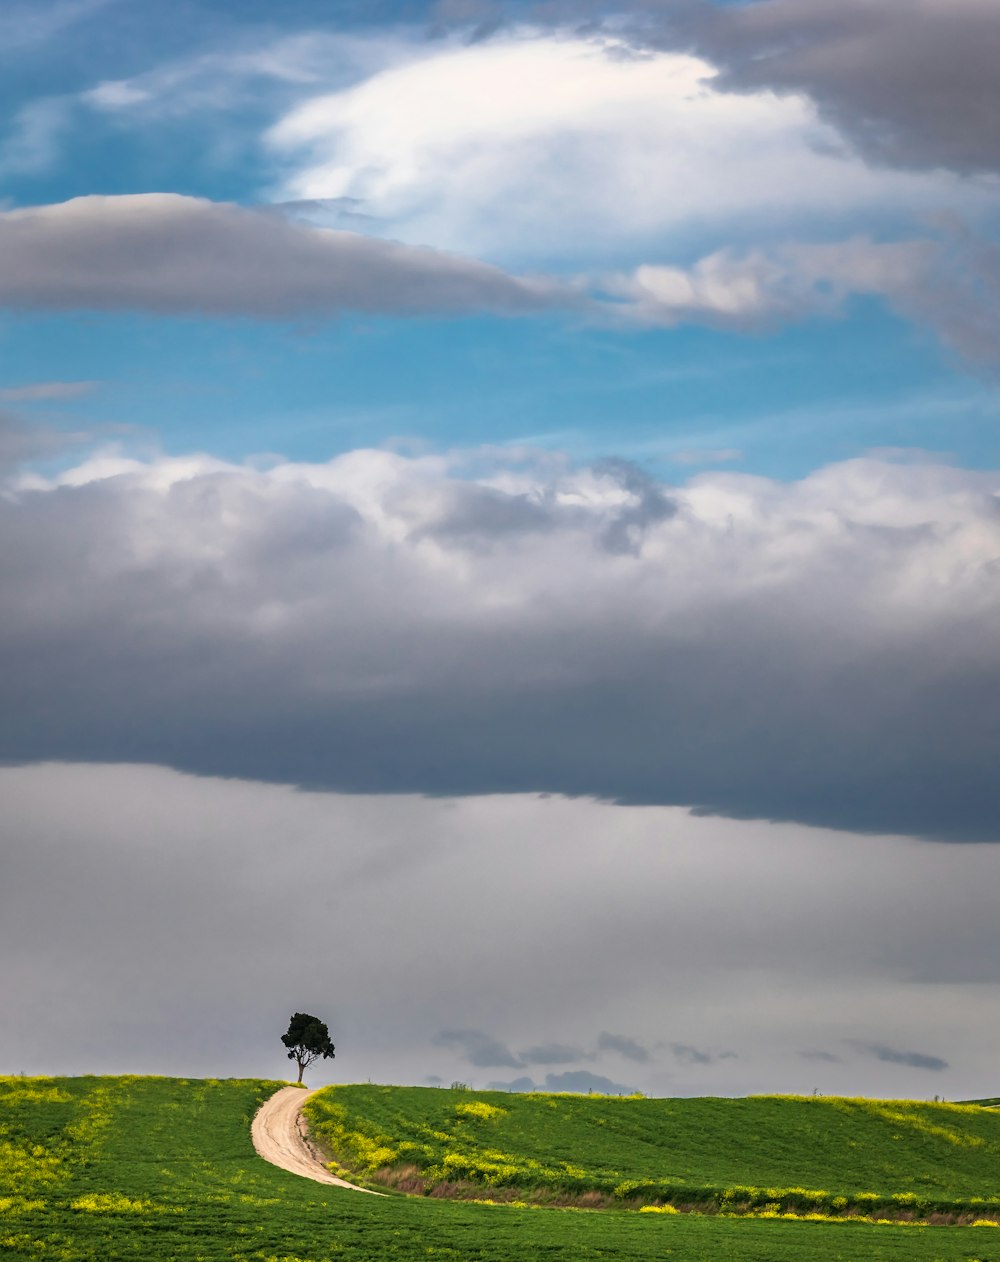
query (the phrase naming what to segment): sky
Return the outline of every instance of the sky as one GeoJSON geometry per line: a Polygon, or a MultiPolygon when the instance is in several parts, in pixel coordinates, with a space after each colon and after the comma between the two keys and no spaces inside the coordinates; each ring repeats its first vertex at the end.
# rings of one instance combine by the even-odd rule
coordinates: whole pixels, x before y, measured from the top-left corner
{"type": "Polygon", "coordinates": [[[801,1092],[963,1099],[998,1094],[1000,948],[991,893],[1000,877],[1000,168],[998,0],[638,0],[550,3],[206,0],[9,0],[0,16],[0,592],[0,1072],[288,1076],[279,1039],[295,1010],[326,1019],[338,1051],[311,1079],[684,1095],[801,1092]]]}

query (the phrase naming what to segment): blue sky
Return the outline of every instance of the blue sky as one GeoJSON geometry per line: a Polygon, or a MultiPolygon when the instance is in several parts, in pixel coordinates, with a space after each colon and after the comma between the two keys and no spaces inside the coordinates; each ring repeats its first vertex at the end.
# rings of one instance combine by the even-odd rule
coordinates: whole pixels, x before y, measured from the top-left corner
{"type": "Polygon", "coordinates": [[[126,447],[159,445],[168,452],[207,450],[233,460],[271,451],[298,460],[322,460],[346,450],[402,438],[444,448],[482,443],[532,443],[591,459],[610,454],[628,455],[669,480],[686,475],[692,451],[739,450],[738,467],[775,478],[798,478],[825,462],[857,456],[873,448],[925,448],[973,467],[993,467],[997,460],[997,392],[988,378],[955,368],[927,336],[871,305],[818,329],[795,326],[765,338],[693,328],[632,333],[570,326],[561,318],[521,322],[483,316],[454,320],[345,319],[320,328],[277,328],[248,321],[157,320],[127,316],[17,318],[2,328],[5,357],[20,368],[8,381],[62,379],[100,383],[84,398],[36,403],[62,427],[109,427],[126,447]]]}
{"type": "MultiPolygon", "coordinates": [[[[494,120],[447,142],[458,162],[476,145],[501,196],[531,198],[531,168],[541,145],[558,180],[560,147],[566,155],[566,196],[577,199],[580,238],[556,236],[543,190],[500,230],[481,224],[485,211],[474,193],[456,215],[434,201],[433,110],[412,129],[413,158],[430,169],[406,172],[405,138],[389,157],[377,151],[382,102],[439,60],[463,91],[462,62],[491,44],[465,45],[473,26],[435,21],[421,6],[283,6],[279,25],[267,6],[187,5],[167,16],[117,0],[106,4],[63,6],[13,8],[5,21],[23,37],[8,44],[3,107],[8,123],[0,164],[8,209],[88,196],[163,191],[254,206],[280,200],[310,178],[308,152],[274,143],[275,126],[337,93],[355,96],[355,135],[340,144],[362,192],[366,161],[394,167],[401,194],[360,198],[332,216],[342,225],[433,244],[517,271],[600,278],[648,264],[683,267],[718,250],[744,254],[790,241],[834,243],[863,234],[880,243],[935,236],[928,217],[949,213],[987,224],[994,212],[985,177],[893,170],[864,163],[848,137],[809,117],[800,97],[760,127],[740,124],[743,97],[713,96],[705,119],[684,128],[685,161],[706,188],[676,214],[669,180],[662,201],[617,219],[614,198],[587,206],[588,170],[654,182],[665,160],[654,133],[634,139],[626,171],[608,152],[616,143],[597,113],[579,126],[556,109],[526,110],[506,138],[494,120]],[[793,192],[786,199],[754,186],[745,208],[711,164],[734,144],[753,143],[793,192]],[[800,197],[798,158],[838,145],[844,197],[800,197]],[[131,93],[126,104],[108,104],[115,91],[131,93]],[[417,223],[400,205],[420,205],[417,223]]],[[[254,315],[224,320],[94,315],[10,316],[1,325],[8,389],[32,380],[93,380],[94,392],[51,416],[61,426],[112,426],[123,444],[159,442],[167,452],[194,447],[236,459],[266,451],[309,461],[403,436],[439,447],[532,442],[584,458],[623,453],[670,479],[671,452],[739,450],[734,466],[783,479],[874,448],[911,447],[946,453],[974,468],[995,464],[995,394],[991,366],[967,356],[880,294],[852,293],[848,285],[837,309],[750,314],[735,324],[710,311],[657,328],[657,319],[616,322],[578,311],[524,320],[469,312],[461,318],[312,317],[263,325],[254,315]]],[[[495,34],[505,53],[488,73],[517,76],[521,57],[535,57],[533,75],[594,52],[569,24],[549,29],[521,24],[495,34]]],[[[625,75],[612,85],[581,84],[580,91],[615,103],[623,118],[654,104],[656,89],[632,90],[625,75]]],[[[332,212],[316,207],[300,212],[328,223],[332,212]]],[[[503,202],[487,212],[503,225],[503,202]]]]}
{"type": "Polygon", "coordinates": [[[0,949],[16,961],[0,1069],[266,1073],[286,1008],[330,1014],[343,1077],[501,1081],[549,1072],[529,1051],[560,1046],[573,1072],[663,1094],[786,1090],[994,1096],[1000,986],[994,909],[998,843],[1000,156],[995,56],[1000,14],[977,0],[655,0],[553,4],[452,0],[412,4],[10,0],[0,18],[0,779],[15,878],[0,885],[0,949]],[[303,962],[279,929],[302,906],[367,946],[348,977],[331,975],[328,946],[303,962]],[[24,1031],[41,1030],[60,1053],[43,1065],[24,1031]]]}

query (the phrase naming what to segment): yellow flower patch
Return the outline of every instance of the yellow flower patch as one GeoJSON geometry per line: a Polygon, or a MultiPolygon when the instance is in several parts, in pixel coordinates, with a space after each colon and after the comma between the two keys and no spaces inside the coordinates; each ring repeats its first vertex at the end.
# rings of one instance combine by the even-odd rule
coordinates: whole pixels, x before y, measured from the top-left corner
{"type": "Polygon", "coordinates": [[[180,1207],[169,1207],[144,1199],[131,1199],[119,1193],[97,1193],[79,1197],[71,1202],[71,1209],[89,1213],[111,1213],[115,1214],[132,1213],[138,1214],[161,1213],[180,1214],[185,1211],[180,1207]]]}

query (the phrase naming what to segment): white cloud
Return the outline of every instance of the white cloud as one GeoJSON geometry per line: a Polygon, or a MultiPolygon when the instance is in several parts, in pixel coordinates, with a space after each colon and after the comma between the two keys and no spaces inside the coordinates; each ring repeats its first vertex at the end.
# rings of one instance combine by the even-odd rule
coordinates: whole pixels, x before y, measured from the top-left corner
{"type": "Polygon", "coordinates": [[[878,206],[912,210],[956,198],[962,182],[948,177],[872,171],[850,153],[804,97],[759,91],[738,95],[716,91],[709,63],[677,52],[636,52],[614,39],[525,30],[474,44],[414,47],[408,63],[392,65],[355,85],[302,102],[271,129],[267,141],[288,172],[277,195],[289,199],[355,198],[392,235],[493,257],[556,258],[643,252],[669,232],[719,226],[740,230],[757,217],[836,214],[878,206]]]}
{"type": "Polygon", "coordinates": [[[624,314],[640,322],[672,326],[689,320],[744,330],[779,320],[798,319],[810,314],[836,312],[850,294],[870,294],[895,297],[924,280],[938,255],[936,244],[928,240],[877,244],[866,236],[847,241],[819,244],[790,244],[771,250],[757,250],[741,255],[727,248],[702,258],[689,268],[644,264],[628,276],[611,277],[608,283],[609,292],[625,301],[624,314]]]}
{"type": "Polygon", "coordinates": [[[993,364],[1000,362],[1000,248],[957,224],[943,226],[940,237],[880,243],[867,236],[825,243],[795,243],[741,254],[728,248],[708,255],[689,267],[644,264],[631,273],[604,278],[604,290],[611,299],[620,301],[619,314],[629,322],[670,327],[690,322],[743,331],[764,328],[781,322],[840,313],[849,298],[860,295],[879,296],[900,314],[930,327],[943,341],[971,361],[993,364]]]}
{"type": "Polygon", "coordinates": [[[59,152],[59,143],[69,121],[70,107],[66,97],[49,97],[32,101],[22,106],[13,116],[0,145],[0,174],[14,175],[44,171],[54,164],[59,152]]]}
{"type": "Polygon", "coordinates": [[[706,321],[726,327],[746,328],[777,319],[795,318],[819,308],[833,311],[843,298],[844,288],[821,290],[815,275],[772,253],[757,251],[741,257],[725,249],[702,258],[689,268],[644,264],[631,275],[612,279],[608,285],[612,293],[627,301],[626,314],[643,323],[661,324],[671,327],[686,321],[706,321]]]}
{"type": "Polygon", "coordinates": [[[117,120],[127,125],[138,116],[146,127],[154,119],[260,106],[262,91],[284,101],[288,92],[353,81],[377,65],[393,59],[397,43],[391,36],[363,38],[343,32],[332,34],[314,31],[292,34],[262,42],[252,27],[250,35],[234,32],[224,48],[200,51],[162,63],[129,78],[104,80],[80,94],[80,101],[96,110],[120,116],[117,120]]]}

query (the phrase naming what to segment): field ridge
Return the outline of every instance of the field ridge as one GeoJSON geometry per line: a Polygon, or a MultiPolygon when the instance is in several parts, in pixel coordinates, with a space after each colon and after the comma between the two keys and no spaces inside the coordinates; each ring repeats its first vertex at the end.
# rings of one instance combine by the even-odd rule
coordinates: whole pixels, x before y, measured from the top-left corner
{"type": "Polygon", "coordinates": [[[829,1097],[761,1096],[741,1098],[653,1099],[373,1086],[332,1086],[311,1096],[305,1109],[312,1135],[326,1147],[338,1172],[374,1185],[426,1196],[604,1208],[612,1206],[711,1213],[871,1218],[950,1223],[1000,1219],[1000,1113],[977,1104],[829,1097]]]}

